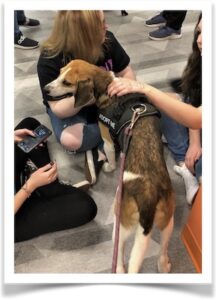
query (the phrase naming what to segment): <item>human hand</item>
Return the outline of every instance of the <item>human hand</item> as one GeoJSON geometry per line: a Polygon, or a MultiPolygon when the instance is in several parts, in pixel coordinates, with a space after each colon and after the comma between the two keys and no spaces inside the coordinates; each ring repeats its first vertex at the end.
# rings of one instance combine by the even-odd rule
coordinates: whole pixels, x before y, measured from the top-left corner
{"type": "Polygon", "coordinates": [[[14,133],[14,140],[15,142],[19,142],[23,140],[27,135],[33,136],[33,137],[35,136],[33,132],[33,131],[26,129],[17,129],[19,130],[15,130],[14,133]]]}
{"type": "Polygon", "coordinates": [[[193,144],[195,145],[190,145],[186,153],[185,159],[185,163],[186,167],[190,170],[193,175],[195,172],[194,166],[196,162],[200,157],[202,154],[202,149],[200,145],[197,145],[193,144]]]}
{"type": "Polygon", "coordinates": [[[114,95],[121,96],[129,93],[133,93],[138,92],[143,93],[143,85],[137,81],[126,78],[116,78],[109,84],[108,89],[108,93],[111,97],[114,95]]]}
{"type": "Polygon", "coordinates": [[[54,163],[50,163],[40,168],[33,173],[32,174],[30,177],[27,182],[28,189],[32,192],[37,188],[51,183],[52,182],[56,180],[57,176],[57,167],[56,162],[54,163]]]}

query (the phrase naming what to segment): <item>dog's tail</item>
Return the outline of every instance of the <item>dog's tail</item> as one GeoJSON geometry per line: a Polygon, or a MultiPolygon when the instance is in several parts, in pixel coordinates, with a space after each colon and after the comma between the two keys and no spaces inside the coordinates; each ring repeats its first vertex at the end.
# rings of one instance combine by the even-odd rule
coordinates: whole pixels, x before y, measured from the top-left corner
{"type": "Polygon", "coordinates": [[[154,219],[156,210],[157,202],[158,196],[157,198],[157,194],[154,190],[151,194],[144,193],[144,195],[140,195],[142,198],[140,202],[139,208],[140,218],[140,224],[143,228],[144,230],[143,234],[146,235],[150,232],[153,226],[154,219]]]}

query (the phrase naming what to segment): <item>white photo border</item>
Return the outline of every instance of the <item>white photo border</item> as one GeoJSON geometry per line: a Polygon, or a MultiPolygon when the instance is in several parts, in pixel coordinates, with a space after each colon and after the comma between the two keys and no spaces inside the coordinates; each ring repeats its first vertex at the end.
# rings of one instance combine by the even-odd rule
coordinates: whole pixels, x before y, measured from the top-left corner
{"type": "Polygon", "coordinates": [[[100,0],[96,1],[50,1],[46,0],[40,1],[12,1],[8,0],[4,6],[4,103],[3,107],[4,129],[4,136],[3,151],[4,159],[3,163],[4,193],[4,282],[7,283],[167,283],[171,284],[182,283],[212,283],[212,246],[213,242],[212,227],[212,149],[212,51],[212,3],[208,1],[177,0],[173,1],[153,1],[147,0],[143,1],[133,0],[116,0],[111,3],[111,1],[100,0]],[[203,164],[206,168],[203,168],[203,200],[202,212],[203,220],[202,224],[203,240],[202,254],[203,268],[202,273],[198,274],[100,274],[29,274],[19,274],[14,272],[14,246],[13,229],[14,225],[13,210],[14,185],[13,181],[14,159],[13,147],[14,111],[14,37],[13,22],[10,21],[14,19],[13,13],[15,9],[34,10],[50,10],[51,6],[53,10],[72,9],[89,9],[118,10],[123,8],[127,10],[133,10],[137,8],[140,10],[161,10],[168,9],[195,10],[202,11],[203,15],[203,76],[203,103],[202,107],[203,117],[203,164]]]}

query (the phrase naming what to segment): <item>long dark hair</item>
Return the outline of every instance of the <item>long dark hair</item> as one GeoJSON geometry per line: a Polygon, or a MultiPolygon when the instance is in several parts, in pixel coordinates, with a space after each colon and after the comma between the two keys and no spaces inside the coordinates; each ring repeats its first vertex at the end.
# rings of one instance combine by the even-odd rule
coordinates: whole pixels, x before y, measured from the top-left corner
{"type": "Polygon", "coordinates": [[[186,98],[189,98],[189,102],[194,106],[197,107],[201,105],[202,103],[202,60],[201,56],[200,51],[197,45],[197,40],[199,32],[197,30],[198,25],[200,21],[202,18],[202,14],[200,14],[195,28],[193,41],[192,48],[193,51],[189,57],[187,65],[183,73],[182,78],[182,82],[181,86],[183,94],[186,98]]]}

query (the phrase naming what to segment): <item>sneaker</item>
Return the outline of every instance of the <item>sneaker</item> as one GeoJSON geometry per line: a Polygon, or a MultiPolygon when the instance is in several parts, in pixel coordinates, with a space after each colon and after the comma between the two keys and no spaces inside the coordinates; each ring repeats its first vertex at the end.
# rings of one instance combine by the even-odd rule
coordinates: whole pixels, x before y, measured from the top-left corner
{"type": "Polygon", "coordinates": [[[26,27],[35,27],[40,25],[40,22],[38,20],[29,18],[27,18],[26,16],[25,21],[18,21],[18,25],[26,27]]]}
{"type": "Polygon", "coordinates": [[[75,187],[82,190],[87,191],[89,190],[90,186],[91,186],[89,181],[85,180],[82,181],[72,185],[74,186],[72,187],[75,187]]]}
{"type": "Polygon", "coordinates": [[[199,184],[196,178],[188,169],[184,163],[182,166],[175,165],[174,167],[174,171],[183,178],[185,184],[186,198],[188,204],[190,205],[192,204],[195,197],[199,188],[199,184]]]}
{"type": "Polygon", "coordinates": [[[71,186],[71,185],[76,188],[80,189],[84,191],[88,191],[91,185],[90,184],[87,180],[84,180],[72,185],[70,181],[64,180],[60,180],[59,182],[64,185],[71,186]]]}
{"type": "Polygon", "coordinates": [[[165,25],[166,24],[166,20],[162,15],[162,13],[161,13],[157,15],[147,20],[146,19],[145,25],[149,27],[158,27],[162,25],[165,25]]]}
{"type": "Polygon", "coordinates": [[[33,49],[39,47],[39,42],[28,38],[23,36],[21,32],[20,33],[20,34],[15,37],[15,39],[14,44],[15,48],[26,49],[33,49]]]}
{"type": "Polygon", "coordinates": [[[158,29],[149,33],[149,37],[150,39],[159,41],[160,40],[167,40],[178,39],[182,37],[181,30],[175,30],[167,26],[163,26],[158,29]]]}
{"type": "Polygon", "coordinates": [[[104,161],[105,160],[102,160],[98,161],[98,156],[99,156],[97,147],[96,149],[95,147],[94,149],[86,151],[85,154],[85,173],[87,181],[92,185],[96,183],[97,177],[103,165],[104,161]]]}
{"type": "Polygon", "coordinates": [[[121,15],[123,16],[127,16],[128,14],[129,13],[125,10],[121,10],[121,15]]]}

